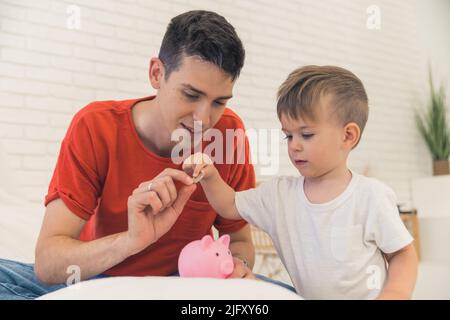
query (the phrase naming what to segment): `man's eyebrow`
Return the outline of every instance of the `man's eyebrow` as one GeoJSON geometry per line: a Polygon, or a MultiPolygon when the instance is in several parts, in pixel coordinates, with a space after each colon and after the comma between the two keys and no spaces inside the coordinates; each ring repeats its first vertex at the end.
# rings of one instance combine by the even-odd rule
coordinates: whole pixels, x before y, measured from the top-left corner
{"type": "MultiPolygon", "coordinates": [[[[206,96],[206,93],[198,89],[189,84],[183,84],[181,85],[185,88],[193,91],[200,95],[205,96],[206,96]]],[[[215,99],[216,100],[231,99],[232,97],[232,95],[228,96],[222,96],[215,99]]]]}

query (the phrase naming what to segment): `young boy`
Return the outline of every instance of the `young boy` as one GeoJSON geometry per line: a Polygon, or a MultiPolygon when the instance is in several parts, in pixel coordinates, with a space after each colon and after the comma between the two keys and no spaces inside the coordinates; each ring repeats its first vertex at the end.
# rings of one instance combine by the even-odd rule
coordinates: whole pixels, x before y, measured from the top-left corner
{"type": "Polygon", "coordinates": [[[296,177],[279,177],[247,191],[236,192],[223,181],[216,168],[207,161],[190,160],[185,162],[184,171],[193,172],[194,177],[202,175],[201,184],[211,205],[222,217],[230,219],[244,219],[265,231],[270,235],[298,293],[307,299],[410,299],[415,284],[417,269],[417,259],[412,243],[413,239],[401,221],[396,205],[396,196],[390,188],[374,179],[362,176],[347,168],[348,153],[358,144],[368,117],[368,99],[362,83],[353,73],[342,68],[330,66],[306,66],[293,71],[281,86],[278,93],[277,113],[287,140],[289,157],[302,176],[296,177]]]}

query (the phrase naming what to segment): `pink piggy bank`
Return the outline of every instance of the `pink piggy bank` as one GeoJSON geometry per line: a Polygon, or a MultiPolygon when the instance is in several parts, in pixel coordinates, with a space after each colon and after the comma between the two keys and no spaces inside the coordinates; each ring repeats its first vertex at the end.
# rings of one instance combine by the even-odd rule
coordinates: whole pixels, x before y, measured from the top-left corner
{"type": "Polygon", "coordinates": [[[192,241],[183,248],[178,259],[178,266],[180,277],[199,277],[222,278],[227,278],[233,271],[234,267],[233,258],[229,250],[230,236],[226,235],[221,236],[218,240],[214,241],[210,235],[206,235],[200,240],[192,241]]]}

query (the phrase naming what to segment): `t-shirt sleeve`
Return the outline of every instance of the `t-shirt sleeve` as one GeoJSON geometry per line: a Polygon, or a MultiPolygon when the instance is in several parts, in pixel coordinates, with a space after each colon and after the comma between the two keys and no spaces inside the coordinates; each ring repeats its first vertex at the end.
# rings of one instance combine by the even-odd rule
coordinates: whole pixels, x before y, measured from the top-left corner
{"type": "MultiPolygon", "coordinates": [[[[241,147],[243,148],[245,157],[243,161],[239,161],[239,153],[235,151],[235,164],[231,166],[229,177],[227,183],[236,191],[246,190],[255,187],[256,183],[255,173],[253,165],[251,164],[249,143],[247,137],[245,137],[244,143],[241,147]]],[[[239,230],[248,224],[245,220],[231,220],[223,218],[218,214],[214,224],[214,227],[221,233],[231,233],[239,230]]],[[[239,144],[236,144],[237,148],[239,148],[239,144]]]]}
{"type": "Polygon", "coordinates": [[[376,191],[377,198],[373,208],[370,209],[370,213],[367,233],[370,239],[376,242],[377,246],[385,253],[392,253],[403,248],[412,242],[413,238],[402,221],[397,206],[397,199],[395,194],[392,189],[388,188],[387,186],[383,186],[383,188],[376,191]]]}
{"type": "Polygon", "coordinates": [[[271,180],[263,183],[256,188],[236,193],[235,201],[237,209],[241,217],[250,223],[270,234],[275,222],[274,220],[274,216],[276,200],[274,198],[277,193],[275,189],[275,180],[271,180]]]}
{"type": "Polygon", "coordinates": [[[93,139],[85,118],[77,114],[72,121],[62,142],[58,158],[45,200],[45,207],[50,202],[60,197],[64,203],[71,211],[82,219],[87,220],[94,214],[101,191],[101,184],[98,172],[93,139]]]}

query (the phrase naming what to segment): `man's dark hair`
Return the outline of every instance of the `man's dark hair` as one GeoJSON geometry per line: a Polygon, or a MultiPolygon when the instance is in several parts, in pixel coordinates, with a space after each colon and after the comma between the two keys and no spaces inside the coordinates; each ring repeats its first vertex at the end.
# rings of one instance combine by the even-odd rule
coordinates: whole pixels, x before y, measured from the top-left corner
{"type": "Polygon", "coordinates": [[[245,56],[245,52],[241,41],[235,31],[234,27],[223,17],[214,12],[199,10],[184,13],[177,16],[172,19],[168,26],[162,42],[159,54],[159,59],[163,62],[166,71],[165,78],[167,80],[172,72],[178,68],[184,56],[197,56],[203,60],[214,64],[231,76],[233,81],[238,77],[243,66],[245,56]]]}

